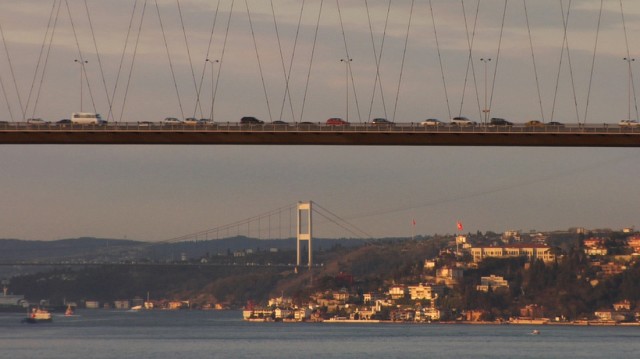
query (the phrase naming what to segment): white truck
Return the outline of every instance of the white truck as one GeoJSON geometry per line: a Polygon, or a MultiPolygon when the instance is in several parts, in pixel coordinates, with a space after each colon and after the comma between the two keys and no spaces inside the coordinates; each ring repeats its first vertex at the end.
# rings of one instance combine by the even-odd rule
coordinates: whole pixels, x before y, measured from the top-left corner
{"type": "Polygon", "coordinates": [[[71,120],[71,124],[90,125],[102,125],[106,124],[106,121],[102,120],[100,114],[92,113],[79,112],[77,113],[72,113],[71,120]]]}

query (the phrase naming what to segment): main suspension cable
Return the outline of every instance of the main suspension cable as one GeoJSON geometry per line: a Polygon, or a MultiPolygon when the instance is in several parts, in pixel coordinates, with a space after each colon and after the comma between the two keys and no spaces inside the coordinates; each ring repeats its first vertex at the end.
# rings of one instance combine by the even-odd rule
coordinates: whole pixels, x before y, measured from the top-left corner
{"type": "Polygon", "coordinates": [[[3,30],[0,24],[0,34],[2,38],[4,49],[6,54],[11,76],[12,77],[14,86],[23,118],[25,118],[25,113],[26,109],[24,107],[22,103],[20,92],[18,87],[16,78],[12,63],[10,54],[3,30]]]}

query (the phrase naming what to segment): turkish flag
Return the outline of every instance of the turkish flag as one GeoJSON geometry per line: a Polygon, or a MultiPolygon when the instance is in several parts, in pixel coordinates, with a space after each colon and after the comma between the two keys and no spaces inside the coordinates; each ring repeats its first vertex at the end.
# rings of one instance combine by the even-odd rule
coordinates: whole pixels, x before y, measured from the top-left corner
{"type": "Polygon", "coordinates": [[[463,230],[463,226],[461,222],[459,221],[457,221],[457,228],[460,232],[461,231],[463,230]]]}

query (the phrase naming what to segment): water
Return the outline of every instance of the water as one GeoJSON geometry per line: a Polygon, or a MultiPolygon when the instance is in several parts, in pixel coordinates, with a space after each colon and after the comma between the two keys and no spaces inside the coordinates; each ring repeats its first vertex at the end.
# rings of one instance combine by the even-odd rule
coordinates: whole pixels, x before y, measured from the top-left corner
{"type": "Polygon", "coordinates": [[[517,326],[380,324],[249,323],[241,321],[241,312],[160,311],[134,312],[95,310],[80,310],[75,317],[55,315],[53,323],[21,324],[20,319],[25,315],[0,313],[0,358],[50,359],[61,358],[172,358],[341,358],[522,358],[640,358],[640,327],[517,326]],[[530,335],[535,328],[541,331],[541,335],[530,335]]]}

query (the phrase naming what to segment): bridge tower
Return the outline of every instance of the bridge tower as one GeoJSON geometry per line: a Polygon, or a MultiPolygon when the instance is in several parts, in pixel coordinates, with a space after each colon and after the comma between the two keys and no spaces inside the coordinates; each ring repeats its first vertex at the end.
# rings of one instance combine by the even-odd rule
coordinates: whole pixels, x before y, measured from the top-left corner
{"type": "Polygon", "coordinates": [[[298,202],[297,209],[297,266],[301,266],[301,241],[308,241],[308,267],[312,267],[312,201],[306,202],[298,202]]]}

